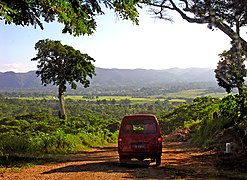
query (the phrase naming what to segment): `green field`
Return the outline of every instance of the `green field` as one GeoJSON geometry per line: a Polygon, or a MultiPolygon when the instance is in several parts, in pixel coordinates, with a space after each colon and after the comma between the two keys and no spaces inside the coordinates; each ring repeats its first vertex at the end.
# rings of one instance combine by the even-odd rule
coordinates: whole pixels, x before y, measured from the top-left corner
{"type": "Polygon", "coordinates": [[[191,98],[193,99],[197,97],[203,97],[208,96],[218,98],[222,98],[227,95],[225,94],[227,93],[208,93],[204,92],[207,90],[203,89],[195,89],[191,90],[185,90],[175,93],[169,93],[165,95],[165,98],[180,99],[187,98],[191,98]]]}
{"type": "MultiPolygon", "coordinates": [[[[193,99],[199,97],[203,97],[208,96],[216,98],[222,98],[227,95],[225,94],[227,93],[208,93],[204,92],[207,90],[203,89],[196,89],[192,90],[184,90],[179,92],[173,93],[168,93],[164,95],[153,96],[143,97],[122,96],[96,96],[92,98],[84,97],[81,95],[67,95],[66,94],[65,99],[77,100],[94,101],[101,101],[105,100],[107,101],[111,101],[113,100],[117,102],[127,100],[131,102],[132,103],[146,103],[160,101],[169,100],[169,102],[186,102],[186,99],[193,99]]],[[[29,100],[56,100],[59,98],[52,96],[41,96],[39,97],[17,97],[18,99],[29,100]]]]}

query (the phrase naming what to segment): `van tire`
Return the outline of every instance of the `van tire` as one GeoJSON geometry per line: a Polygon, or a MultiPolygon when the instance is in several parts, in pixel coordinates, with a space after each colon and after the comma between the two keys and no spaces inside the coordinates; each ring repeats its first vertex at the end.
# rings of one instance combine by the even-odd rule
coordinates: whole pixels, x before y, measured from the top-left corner
{"type": "Polygon", "coordinates": [[[156,166],[160,166],[161,162],[161,156],[157,156],[156,159],[156,166]]]}
{"type": "Polygon", "coordinates": [[[123,156],[119,156],[120,165],[121,163],[123,165],[127,163],[128,160],[129,159],[123,156]]]}

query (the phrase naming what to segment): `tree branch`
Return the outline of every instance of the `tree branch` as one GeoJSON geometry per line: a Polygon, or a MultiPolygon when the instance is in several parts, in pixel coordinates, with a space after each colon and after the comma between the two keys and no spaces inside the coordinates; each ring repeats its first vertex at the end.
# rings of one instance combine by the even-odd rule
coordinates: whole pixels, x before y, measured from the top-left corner
{"type": "MultiPolygon", "coordinates": [[[[169,5],[165,5],[166,0],[163,0],[162,3],[158,4],[154,3],[150,3],[150,5],[156,7],[160,8],[160,12],[156,14],[162,14],[162,11],[165,9],[175,11],[180,14],[181,17],[185,20],[190,23],[205,24],[209,23],[210,24],[219,29],[234,41],[236,33],[235,31],[231,29],[231,27],[224,23],[219,19],[217,20],[214,16],[213,21],[211,15],[198,18],[191,18],[183,11],[192,12],[190,8],[187,0],[180,0],[185,3],[185,6],[184,11],[177,7],[173,0],[168,0],[170,4],[170,7],[169,5]]],[[[244,39],[240,37],[242,45],[243,45],[245,51],[247,52],[247,43],[244,39]]]]}
{"type": "MultiPolygon", "coordinates": [[[[229,26],[221,22],[217,21],[215,21],[214,24],[214,26],[221,30],[223,32],[229,37],[233,40],[235,39],[236,33],[236,32],[232,30],[229,26]]],[[[247,43],[244,39],[240,37],[241,42],[243,47],[245,51],[246,53],[247,51],[247,43]]]]}
{"type": "MultiPolygon", "coordinates": [[[[191,23],[195,23],[200,24],[210,23],[210,18],[211,17],[207,16],[200,18],[192,18],[186,15],[181,9],[177,7],[175,3],[174,4],[173,0],[169,0],[169,1],[171,4],[173,8],[173,10],[177,11],[183,19],[191,23]]],[[[187,3],[186,7],[188,5],[187,3]]],[[[188,7],[187,8],[188,10],[188,7]]]]}

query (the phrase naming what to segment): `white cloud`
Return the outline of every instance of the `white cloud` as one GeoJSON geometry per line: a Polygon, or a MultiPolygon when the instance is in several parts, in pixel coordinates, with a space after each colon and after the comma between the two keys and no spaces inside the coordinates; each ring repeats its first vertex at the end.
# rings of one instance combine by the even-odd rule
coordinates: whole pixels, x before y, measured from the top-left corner
{"type": "Polygon", "coordinates": [[[31,70],[35,70],[36,68],[36,66],[31,64],[20,64],[15,63],[11,64],[0,64],[0,72],[12,71],[17,72],[27,72],[31,70]]]}

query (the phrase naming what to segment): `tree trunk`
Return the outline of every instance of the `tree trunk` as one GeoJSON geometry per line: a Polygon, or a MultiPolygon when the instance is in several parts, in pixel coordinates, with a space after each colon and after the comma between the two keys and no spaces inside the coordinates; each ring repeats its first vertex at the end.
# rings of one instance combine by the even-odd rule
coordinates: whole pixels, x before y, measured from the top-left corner
{"type": "Polygon", "coordinates": [[[58,95],[59,101],[59,117],[60,119],[64,119],[65,120],[66,119],[65,104],[64,97],[64,93],[59,93],[59,97],[58,95]]]}
{"type": "MultiPolygon", "coordinates": [[[[241,72],[241,67],[243,63],[242,62],[241,53],[242,45],[241,47],[240,31],[240,27],[239,18],[236,14],[235,16],[236,30],[234,43],[236,47],[236,54],[237,60],[236,58],[237,64],[237,68],[238,72],[241,72]]],[[[243,84],[242,82],[238,82],[237,86],[240,97],[240,116],[238,120],[239,123],[243,121],[243,119],[245,112],[244,101],[245,101],[243,88],[243,84]]]]}

